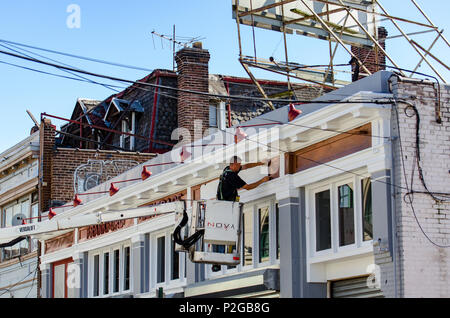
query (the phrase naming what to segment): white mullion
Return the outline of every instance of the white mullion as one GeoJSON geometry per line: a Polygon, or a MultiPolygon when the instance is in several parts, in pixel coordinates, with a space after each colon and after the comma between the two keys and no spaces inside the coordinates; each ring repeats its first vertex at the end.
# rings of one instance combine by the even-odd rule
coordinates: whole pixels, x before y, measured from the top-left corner
{"type": "Polygon", "coordinates": [[[354,206],[355,238],[355,242],[357,248],[361,247],[362,243],[362,207],[361,186],[362,178],[355,176],[354,179],[354,206]]]}
{"type": "Polygon", "coordinates": [[[339,202],[338,197],[337,188],[335,183],[333,183],[332,182],[330,192],[331,190],[330,197],[330,205],[331,239],[331,248],[333,252],[333,253],[337,253],[339,248],[339,213],[338,204],[339,202]]]}

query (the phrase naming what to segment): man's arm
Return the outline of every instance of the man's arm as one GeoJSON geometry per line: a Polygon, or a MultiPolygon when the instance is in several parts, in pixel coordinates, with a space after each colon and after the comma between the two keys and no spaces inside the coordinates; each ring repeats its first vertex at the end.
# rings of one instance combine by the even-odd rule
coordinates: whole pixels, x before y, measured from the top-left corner
{"type": "Polygon", "coordinates": [[[259,162],[257,163],[250,163],[240,166],[242,167],[241,170],[244,170],[252,168],[259,166],[265,165],[265,163],[263,162],[259,162]]]}
{"type": "Polygon", "coordinates": [[[268,175],[260,180],[254,183],[244,185],[241,189],[249,190],[253,189],[257,187],[261,184],[270,180],[270,178],[268,175]]]}

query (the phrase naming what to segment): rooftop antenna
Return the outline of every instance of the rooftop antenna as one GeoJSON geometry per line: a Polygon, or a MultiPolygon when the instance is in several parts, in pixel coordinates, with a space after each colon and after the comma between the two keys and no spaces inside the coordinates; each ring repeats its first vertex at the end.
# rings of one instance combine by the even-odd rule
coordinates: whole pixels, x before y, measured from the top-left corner
{"type": "Polygon", "coordinates": [[[156,36],[161,38],[161,40],[165,40],[171,42],[172,42],[173,58],[173,71],[176,71],[175,57],[176,51],[176,47],[178,46],[179,47],[190,48],[193,42],[199,41],[206,38],[202,37],[188,37],[178,36],[178,40],[177,41],[176,32],[176,27],[177,26],[173,25],[173,33],[171,36],[162,34],[160,34],[154,30],[151,32],[152,36],[156,36]]]}

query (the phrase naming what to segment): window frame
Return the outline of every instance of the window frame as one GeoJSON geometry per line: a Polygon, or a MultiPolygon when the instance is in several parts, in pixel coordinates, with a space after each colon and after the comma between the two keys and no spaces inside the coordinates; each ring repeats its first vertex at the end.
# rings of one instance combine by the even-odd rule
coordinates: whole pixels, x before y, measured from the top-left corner
{"type": "Polygon", "coordinates": [[[97,249],[89,252],[88,261],[88,296],[94,298],[103,298],[116,296],[130,293],[133,289],[133,261],[131,244],[127,241],[122,243],[97,249]],[[129,279],[129,289],[125,290],[124,287],[124,263],[125,259],[124,257],[125,253],[124,252],[126,247],[130,248],[129,279]],[[119,265],[118,269],[119,273],[119,288],[117,292],[114,291],[114,252],[118,250],[119,252],[119,265]],[[99,256],[99,271],[98,275],[99,285],[98,295],[94,296],[94,281],[95,261],[94,263],[95,256],[99,256]],[[104,258],[106,253],[109,253],[108,268],[108,293],[105,293],[105,262],[104,258]]]}
{"type": "Polygon", "coordinates": [[[361,181],[370,177],[366,172],[352,176],[347,175],[337,177],[327,180],[321,181],[306,187],[307,234],[308,257],[311,259],[329,259],[339,258],[357,251],[361,249],[363,250],[372,245],[373,240],[363,241],[362,232],[362,202],[361,181]],[[353,215],[354,229],[354,243],[340,247],[339,242],[339,198],[338,187],[351,183],[353,186],[353,201],[354,211],[353,215]],[[316,251],[316,217],[315,194],[326,190],[330,190],[330,202],[331,240],[331,248],[320,251],[316,251]]]}

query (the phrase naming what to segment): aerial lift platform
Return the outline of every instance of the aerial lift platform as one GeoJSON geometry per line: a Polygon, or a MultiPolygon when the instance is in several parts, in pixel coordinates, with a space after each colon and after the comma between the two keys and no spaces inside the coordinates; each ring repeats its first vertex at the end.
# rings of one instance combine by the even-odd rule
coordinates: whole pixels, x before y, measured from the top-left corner
{"type": "Polygon", "coordinates": [[[63,218],[54,218],[41,222],[25,224],[23,215],[12,216],[14,226],[0,229],[0,248],[12,246],[29,237],[42,240],[46,234],[114,221],[150,216],[157,216],[171,214],[175,214],[174,240],[176,244],[176,251],[187,253],[191,262],[198,263],[225,265],[238,265],[240,261],[243,204],[238,202],[210,200],[203,201],[178,201],[151,206],[141,207],[119,211],[111,211],[80,215],[63,218]],[[223,253],[215,251],[213,245],[224,246],[223,253]]]}

